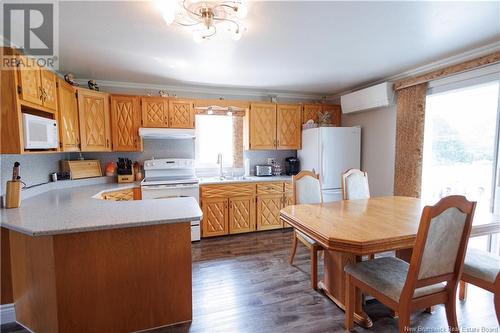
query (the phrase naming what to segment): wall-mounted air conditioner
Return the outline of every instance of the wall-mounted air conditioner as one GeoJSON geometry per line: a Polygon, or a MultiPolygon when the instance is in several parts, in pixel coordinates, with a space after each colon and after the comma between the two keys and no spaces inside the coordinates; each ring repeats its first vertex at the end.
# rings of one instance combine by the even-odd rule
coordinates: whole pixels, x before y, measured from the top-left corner
{"type": "Polygon", "coordinates": [[[371,109],[390,106],[394,103],[394,97],[393,84],[389,82],[385,82],[377,85],[354,92],[341,96],[341,105],[343,113],[350,113],[364,111],[371,109]]]}

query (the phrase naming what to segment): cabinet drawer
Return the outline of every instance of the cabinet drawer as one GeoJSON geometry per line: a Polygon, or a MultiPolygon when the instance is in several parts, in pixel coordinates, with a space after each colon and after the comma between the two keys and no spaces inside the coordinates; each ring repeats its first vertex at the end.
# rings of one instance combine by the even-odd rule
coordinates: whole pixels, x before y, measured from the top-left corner
{"type": "Polygon", "coordinates": [[[134,200],[134,188],[129,188],[131,189],[127,189],[115,191],[106,192],[102,194],[102,199],[106,200],[117,201],[129,201],[134,200]]]}
{"type": "Polygon", "coordinates": [[[257,184],[257,193],[258,195],[269,194],[276,194],[283,193],[284,189],[284,187],[283,182],[268,182],[270,183],[265,183],[257,184]]]}
{"type": "Polygon", "coordinates": [[[229,184],[225,185],[211,185],[201,186],[201,195],[202,199],[207,198],[233,197],[251,196],[255,196],[255,184],[229,184]]]}

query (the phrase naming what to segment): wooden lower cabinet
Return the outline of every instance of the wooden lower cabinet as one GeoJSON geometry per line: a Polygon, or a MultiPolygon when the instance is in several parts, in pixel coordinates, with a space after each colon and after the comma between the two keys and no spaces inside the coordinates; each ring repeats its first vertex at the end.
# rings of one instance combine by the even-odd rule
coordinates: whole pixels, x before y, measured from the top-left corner
{"type": "Polygon", "coordinates": [[[257,197],[257,230],[265,230],[282,228],[282,223],[279,217],[279,213],[283,206],[283,194],[281,193],[278,194],[261,195],[257,197]]]}
{"type": "Polygon", "coordinates": [[[255,231],[256,227],[255,222],[255,197],[250,196],[248,197],[239,197],[229,198],[229,233],[234,234],[255,231]]]}
{"type": "Polygon", "coordinates": [[[255,183],[253,184],[209,185],[201,186],[200,195],[203,213],[202,228],[202,237],[208,237],[249,232],[260,230],[282,229],[283,225],[279,217],[279,212],[284,206],[293,203],[293,196],[290,191],[291,187],[288,183],[280,182],[255,183]]]}
{"type": "Polygon", "coordinates": [[[203,237],[207,237],[225,235],[229,233],[228,218],[228,199],[224,197],[220,198],[215,198],[203,199],[202,204],[203,216],[202,229],[202,233],[203,237]]]}

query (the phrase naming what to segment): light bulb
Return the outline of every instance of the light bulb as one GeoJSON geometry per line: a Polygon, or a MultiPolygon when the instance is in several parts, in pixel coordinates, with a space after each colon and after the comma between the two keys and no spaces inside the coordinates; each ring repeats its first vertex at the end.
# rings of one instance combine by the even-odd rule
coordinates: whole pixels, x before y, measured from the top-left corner
{"type": "Polygon", "coordinates": [[[241,4],[237,5],[236,16],[240,19],[244,19],[248,14],[248,7],[243,3],[239,3],[241,4]]]}
{"type": "Polygon", "coordinates": [[[241,39],[242,35],[242,31],[241,28],[237,28],[236,30],[232,30],[231,32],[231,36],[233,40],[237,41],[241,39]]]}
{"type": "Polygon", "coordinates": [[[175,18],[175,14],[173,12],[169,11],[164,11],[162,15],[163,18],[167,25],[171,25],[174,22],[175,18]]]}
{"type": "Polygon", "coordinates": [[[192,30],[193,35],[193,39],[196,43],[200,43],[207,39],[207,36],[210,35],[209,32],[209,30],[203,27],[199,27],[197,28],[192,30]]]}
{"type": "Polygon", "coordinates": [[[165,22],[169,25],[173,23],[175,19],[176,15],[178,11],[178,5],[179,5],[177,0],[155,0],[155,3],[157,7],[160,11],[165,22]]]}
{"type": "Polygon", "coordinates": [[[227,116],[232,116],[232,111],[227,111],[226,115],[227,113],[227,116]]]}

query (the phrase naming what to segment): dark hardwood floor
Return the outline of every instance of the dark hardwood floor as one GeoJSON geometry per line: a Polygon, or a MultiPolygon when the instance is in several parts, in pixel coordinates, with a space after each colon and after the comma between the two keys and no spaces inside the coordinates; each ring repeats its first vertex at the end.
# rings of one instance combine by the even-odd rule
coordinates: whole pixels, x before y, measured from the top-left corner
{"type": "MultiPolygon", "coordinates": [[[[345,332],[343,324],[344,313],[322,294],[311,290],[309,276],[309,254],[304,246],[299,244],[294,266],[290,266],[287,261],[290,246],[291,232],[279,230],[241,235],[205,239],[193,245],[193,322],[184,324],[147,331],[151,333],[216,332],[345,332]]],[[[457,302],[458,319],[463,331],[476,332],[500,332],[494,311],[492,295],[479,289],[470,287],[467,302],[457,302]]],[[[374,325],[370,330],[355,326],[355,332],[397,332],[397,321],[390,316],[389,310],[376,301],[369,301],[366,307],[366,311],[374,321],[374,325]]],[[[415,313],[412,317],[412,326],[418,331],[446,331],[447,324],[443,306],[438,306],[433,314],[415,313]]],[[[10,333],[26,333],[15,324],[9,327],[2,326],[1,332],[10,333]]],[[[322,264],[320,264],[320,277],[322,273],[322,264]]]]}

